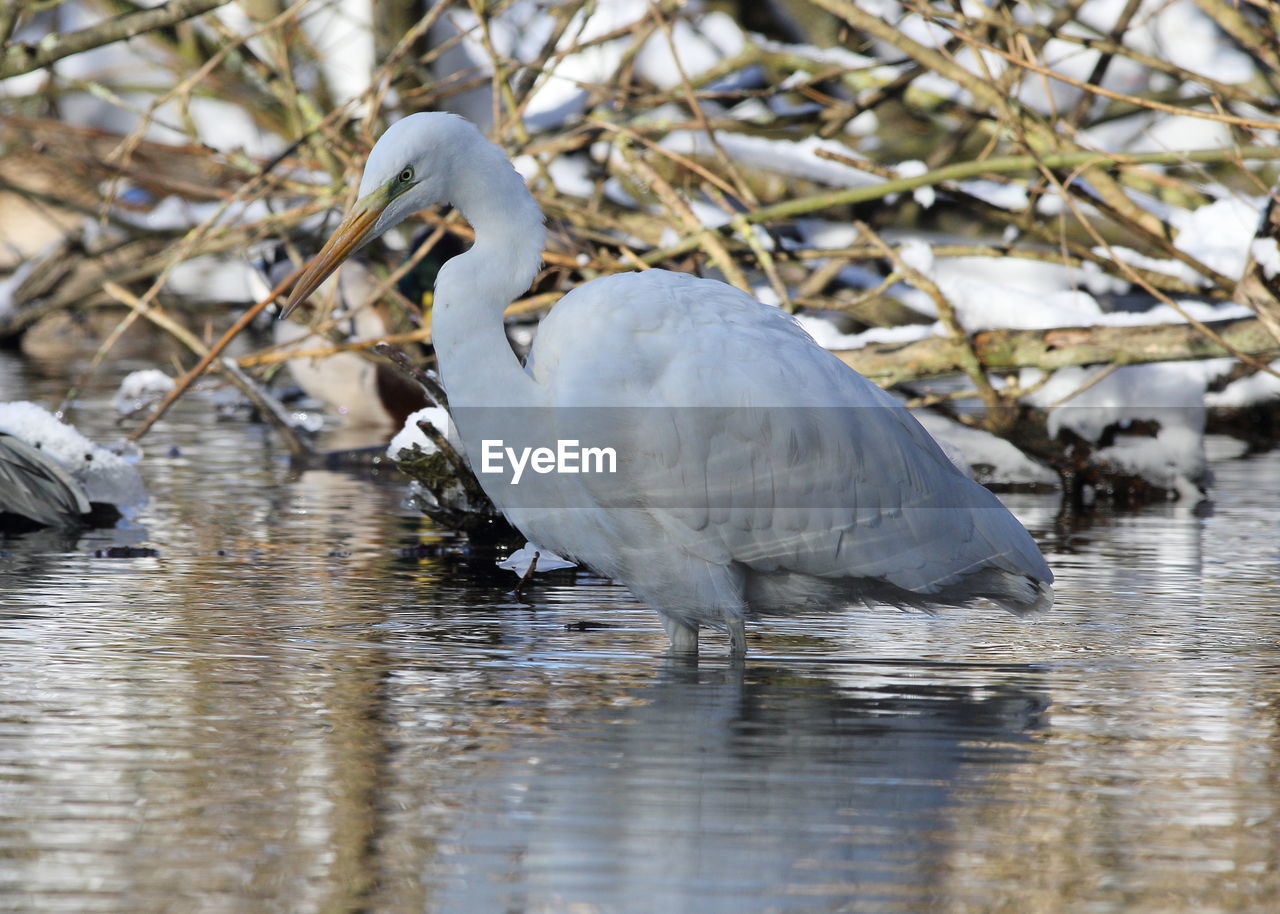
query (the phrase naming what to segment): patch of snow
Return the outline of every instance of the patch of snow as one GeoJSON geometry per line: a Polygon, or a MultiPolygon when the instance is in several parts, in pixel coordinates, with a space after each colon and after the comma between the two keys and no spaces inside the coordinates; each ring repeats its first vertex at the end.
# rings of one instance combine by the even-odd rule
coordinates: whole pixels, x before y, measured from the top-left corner
{"type": "Polygon", "coordinates": [[[975,258],[939,258],[930,276],[952,304],[962,325],[970,332],[988,329],[1044,329],[1053,327],[1090,325],[1102,318],[1102,309],[1086,290],[1058,287],[1054,270],[1044,270],[1045,264],[1032,262],[1014,263],[1015,258],[975,258]],[[1040,269],[1028,269],[1029,265],[1040,269]]]}
{"type": "Polygon", "coordinates": [[[19,264],[13,272],[0,280],[0,317],[13,310],[14,305],[13,294],[35,269],[37,265],[43,258],[38,256],[26,260],[19,264]]]}
{"type": "Polygon", "coordinates": [[[318,432],[326,425],[326,417],[322,412],[310,411],[302,409],[294,409],[287,414],[285,418],[289,427],[313,434],[318,432]]]}
{"type": "Polygon", "coordinates": [[[704,200],[696,199],[691,199],[686,202],[703,227],[714,229],[719,228],[731,222],[732,216],[719,206],[704,200]]]}
{"type": "Polygon", "coordinates": [[[255,301],[251,291],[255,283],[260,281],[256,270],[242,258],[211,254],[193,257],[175,264],[168,274],[165,284],[166,290],[177,296],[196,300],[247,304],[255,301]]]}
{"type": "Polygon", "coordinates": [[[1095,460],[1105,462],[1123,473],[1139,476],[1160,487],[1177,493],[1182,500],[1201,501],[1204,496],[1197,482],[1205,478],[1206,464],[1204,449],[1203,428],[1163,426],[1156,437],[1136,436],[1121,436],[1116,443],[1093,453],[1095,460]]]}
{"type": "Polygon", "coordinates": [[[520,349],[526,351],[531,347],[536,336],[536,325],[508,325],[507,332],[509,337],[514,345],[520,349]]]}
{"type": "Polygon", "coordinates": [[[798,56],[818,63],[834,65],[849,70],[862,70],[879,66],[879,61],[839,47],[824,48],[806,44],[795,44],[772,40],[752,32],[751,39],[760,49],[768,52],[798,56]]]}
{"type": "Polygon", "coordinates": [[[670,42],[661,29],[645,43],[635,60],[637,74],[661,89],[669,89],[681,83],[680,70],[692,78],[707,71],[725,59],[737,55],[745,45],[745,34],[731,17],[721,12],[709,12],[693,24],[681,17],[672,24],[670,42]]]}
{"type": "Polygon", "coordinates": [[[852,246],[859,240],[860,234],[856,228],[847,222],[836,222],[822,219],[800,218],[795,221],[794,225],[802,240],[800,247],[819,250],[828,249],[842,249],[852,246]]]}
{"type": "Polygon", "coordinates": [[[373,0],[330,0],[326,3],[310,5],[300,19],[303,29],[314,48],[326,82],[335,102],[340,104],[356,98],[368,89],[376,63],[375,38],[373,24],[373,0]]]}
{"type": "MultiPolygon", "coordinates": [[[[939,24],[927,21],[918,15],[913,13],[904,16],[902,5],[896,0],[859,0],[860,7],[878,17],[892,23],[897,31],[919,43],[931,48],[942,47],[950,38],[950,33],[939,24]]],[[[896,56],[898,52],[887,44],[877,42],[885,56],[890,57],[896,56]]]]}
{"type": "Polygon", "coordinates": [[[873,343],[906,343],[944,333],[941,324],[912,324],[893,327],[874,327],[856,334],[842,334],[828,318],[817,315],[799,314],[795,318],[800,325],[820,345],[830,350],[858,349],[873,343]]]}
{"type": "Polygon", "coordinates": [[[768,124],[779,112],[775,108],[758,98],[748,98],[730,108],[726,113],[736,120],[768,124]]]}
{"type": "Polygon", "coordinates": [[[939,99],[949,100],[957,105],[966,107],[973,104],[973,99],[971,94],[967,89],[963,89],[950,79],[932,70],[928,70],[913,80],[911,86],[911,91],[934,96],[939,99]]]}
{"type": "MultiPolygon", "coordinates": [[[[899,177],[908,178],[917,177],[924,174],[929,170],[927,165],[921,160],[908,160],[898,163],[896,170],[899,177]]],[[[922,186],[912,190],[913,198],[921,207],[928,209],[936,202],[936,188],[932,186],[922,186]]]]}
{"type": "Polygon", "coordinates": [[[524,577],[537,554],[537,563],[534,574],[576,567],[576,563],[569,561],[550,551],[527,540],[525,546],[514,552],[506,559],[497,563],[497,567],[514,572],[517,576],[524,577]]]}
{"type": "MultiPolygon", "coordinates": [[[[944,446],[948,444],[959,453],[961,459],[957,464],[964,471],[985,484],[1014,485],[1042,485],[1057,486],[1059,482],[1057,474],[1028,457],[1010,442],[983,430],[967,426],[930,410],[912,410],[913,414],[933,437],[944,446]]],[[[947,455],[957,462],[949,451],[947,455]]]]}
{"type": "MultiPolygon", "coordinates": [[[[1192,71],[1209,74],[1223,83],[1245,83],[1256,73],[1256,66],[1250,57],[1223,35],[1217,25],[1194,4],[1148,2],[1144,4],[1144,11],[1134,19],[1134,25],[1125,33],[1125,44],[1137,50],[1168,60],[1177,61],[1179,66],[1192,71]]],[[[1082,19],[1105,33],[1114,25],[1124,4],[1121,0],[1090,0],[1083,9],[1082,19]]]]}
{"type": "Polygon", "coordinates": [[[1176,211],[1169,219],[1178,233],[1174,246],[1222,274],[1233,279],[1241,277],[1252,242],[1256,235],[1262,211],[1267,201],[1265,197],[1253,198],[1226,197],[1191,211],[1176,211]]]}
{"type": "Polygon", "coordinates": [[[879,147],[879,141],[872,136],[879,130],[880,124],[879,119],[875,111],[869,109],[862,112],[845,124],[844,132],[852,136],[863,138],[861,149],[868,151],[879,147]]]}
{"type": "Polygon", "coordinates": [[[1109,250],[1100,246],[1092,248],[1092,252],[1108,260],[1113,255],[1118,260],[1136,268],[1153,271],[1179,279],[1192,286],[1201,286],[1208,285],[1210,281],[1190,266],[1178,260],[1151,257],[1121,245],[1112,245],[1109,250]]]}
{"type": "Polygon", "coordinates": [[[194,215],[194,207],[192,203],[175,195],[168,195],[148,211],[140,212],[122,209],[119,214],[121,221],[152,231],[185,230],[198,222],[194,215]]]}
{"type": "MultiPolygon", "coordinates": [[[[901,238],[897,250],[904,262],[933,280],[956,309],[964,328],[972,332],[991,328],[1048,329],[1057,327],[1103,325],[1128,326],[1186,321],[1173,307],[1162,305],[1143,312],[1104,312],[1093,295],[1126,290],[1129,284],[1101,272],[1096,265],[1073,266],[1014,257],[936,257],[930,244],[920,237],[901,238]]],[[[800,246],[816,249],[848,247],[859,238],[852,226],[818,220],[802,220],[797,223],[802,239],[800,246]]],[[[1244,306],[1184,300],[1176,303],[1197,320],[1212,321],[1248,317],[1251,312],[1244,306]]],[[[892,290],[894,295],[922,314],[932,316],[935,312],[931,299],[921,291],[904,287],[892,290]]],[[[838,348],[850,348],[851,339],[843,339],[838,348]]]]}
{"type": "MultiPolygon", "coordinates": [[[[1048,329],[1056,327],[1104,325],[1123,326],[1182,322],[1186,319],[1168,305],[1161,305],[1144,312],[1103,312],[1090,291],[1106,291],[1116,283],[1094,271],[1020,258],[959,257],[951,258],[924,257],[924,243],[912,238],[898,248],[906,261],[934,280],[955,308],[963,326],[971,332],[987,329],[1048,329]]],[[[1250,312],[1241,306],[1228,304],[1217,306],[1195,301],[1181,301],[1177,304],[1198,320],[1222,320],[1248,316],[1250,312]]]]}
{"type": "Polygon", "coordinates": [[[441,432],[456,450],[458,438],[447,410],[441,407],[425,407],[408,416],[402,428],[393,438],[386,450],[387,457],[398,461],[401,451],[410,450],[415,444],[426,454],[436,453],[436,446],[422,431],[418,426],[418,422],[426,422],[441,432]]]}
{"type": "Polygon", "coordinates": [[[539,162],[529,155],[523,155],[513,161],[513,165],[531,187],[537,188],[542,178],[542,167],[557,192],[582,198],[589,198],[595,193],[596,183],[591,177],[591,163],[580,156],[556,156],[547,161],[540,167],[539,162]]]}
{"type": "Polygon", "coordinates": [[[1231,125],[1199,118],[1173,115],[1155,114],[1147,116],[1135,116],[1132,121],[1145,125],[1140,134],[1128,143],[1125,152],[1157,152],[1171,150],[1191,150],[1230,147],[1236,141],[1231,125]]]}
{"type": "Polygon", "coordinates": [[[65,424],[39,405],[24,401],[0,403],[0,431],[7,433],[42,451],[58,462],[83,486],[90,501],[113,504],[122,509],[140,507],[148,500],[141,477],[131,459],[93,443],[71,426],[65,424]]]}
{"type": "MultiPolygon", "coordinates": [[[[1178,233],[1174,246],[1214,270],[1233,279],[1242,275],[1248,255],[1253,248],[1262,211],[1267,201],[1266,197],[1248,198],[1228,196],[1194,210],[1172,209],[1167,219],[1178,233]]],[[[1207,286],[1211,281],[1188,265],[1176,260],[1150,257],[1116,244],[1111,249],[1117,257],[1130,265],[1176,277],[1192,285],[1207,286]]],[[[1095,253],[1108,257],[1106,249],[1094,248],[1095,253]]]]}
{"type": "MultiPolygon", "coordinates": [[[[847,156],[849,148],[837,141],[810,136],[796,141],[744,135],[725,131],[716,131],[716,140],[728,156],[744,165],[832,186],[852,188],[881,184],[884,179],[869,172],[836,161],[820,158],[816,154],[819,149],[847,156]]],[[[706,156],[715,154],[709,138],[703,131],[682,130],[669,133],[660,143],[662,147],[681,154],[706,156]]]]}
{"type": "Polygon", "coordinates": [[[1035,209],[1035,214],[1046,217],[1054,217],[1059,216],[1067,209],[1062,197],[1055,189],[1041,195],[1036,204],[1035,209]]]}
{"type": "MultiPolygon", "coordinates": [[[[1012,95],[1024,104],[1044,113],[1066,110],[1078,100],[1081,90],[1058,80],[1050,79],[1028,72],[1016,82],[1012,95]]],[[[1052,37],[1041,49],[1042,62],[1063,75],[1083,80],[1088,78],[1099,56],[1097,52],[1084,49],[1078,44],[1052,37]]],[[[1128,62],[1121,58],[1112,61],[1112,68],[1128,62]]],[[[1109,68],[1107,77],[1113,76],[1109,68]]]]}
{"type": "MultiPolygon", "coordinates": [[[[1258,372],[1247,377],[1241,378],[1231,383],[1221,391],[1207,393],[1204,399],[1208,407],[1238,408],[1280,399],[1280,378],[1265,372],[1258,372]]],[[[1273,370],[1280,371],[1280,359],[1270,365],[1273,370]]]]}
{"type": "MultiPolygon", "coordinates": [[[[1208,382],[1229,367],[1231,359],[1214,359],[1205,361],[1123,366],[1061,405],[1054,405],[1084,385],[1099,369],[1073,368],[1059,370],[1047,385],[1026,398],[1031,404],[1049,409],[1048,431],[1052,435],[1067,427],[1086,440],[1097,444],[1106,428],[1116,426],[1122,429],[1136,421],[1154,421],[1160,425],[1156,436],[1119,434],[1113,444],[1094,453],[1096,459],[1107,461],[1124,472],[1138,475],[1158,486],[1199,499],[1198,482],[1207,476],[1203,437],[1205,414],[1205,392],[1208,382]]],[[[1024,370],[1023,383],[1030,383],[1035,377],[1024,370]]]]}
{"type": "Polygon", "coordinates": [[[780,307],[782,303],[780,298],[773,288],[766,284],[752,286],[752,293],[755,298],[762,303],[774,307],[780,307]]]}
{"type": "Polygon", "coordinates": [[[902,243],[898,249],[899,256],[905,265],[927,276],[933,272],[935,264],[932,247],[921,238],[909,238],[902,243]]]}
{"type": "Polygon", "coordinates": [[[283,137],[263,131],[242,106],[213,98],[195,96],[180,100],[172,100],[157,108],[157,124],[149,131],[153,140],[177,144],[190,143],[193,138],[186,129],[178,129],[188,115],[195,128],[196,139],[208,146],[221,152],[242,151],[248,155],[260,158],[271,158],[284,150],[287,144],[283,137]]]}
{"type": "Polygon", "coordinates": [[[156,369],[133,371],[124,378],[112,400],[112,407],[121,415],[132,415],[171,391],[175,385],[174,380],[163,371],[156,369]]]}
{"type": "MultiPolygon", "coordinates": [[[[265,200],[256,200],[246,205],[224,208],[221,202],[195,202],[169,194],[148,210],[140,211],[117,207],[112,214],[122,222],[152,231],[184,231],[216,217],[214,224],[222,226],[238,225],[273,218],[270,206],[265,200]]],[[[328,214],[320,213],[310,221],[312,226],[324,224],[328,214]]],[[[86,230],[91,229],[97,220],[86,219],[86,230]]]]}
{"type": "MultiPolygon", "coordinates": [[[[639,203],[628,191],[621,181],[615,177],[610,177],[604,182],[603,189],[606,198],[620,206],[628,208],[639,208],[639,203]]],[[[625,243],[636,244],[635,240],[628,239],[625,243]]],[[[647,246],[645,242],[640,242],[641,247],[647,246]]]]}
{"type": "MultiPolygon", "coordinates": [[[[591,5],[576,12],[557,43],[558,58],[552,58],[527,101],[524,118],[532,129],[551,129],[580,114],[589,96],[583,85],[609,83],[634,47],[635,35],[626,33],[649,16],[647,0],[615,0],[591,5]],[[591,45],[592,40],[616,31],[624,32],[619,37],[591,45]]],[[[637,75],[665,89],[680,82],[675,60],[691,79],[741,50],[746,36],[730,16],[716,12],[675,19],[670,42],[663,30],[655,30],[634,56],[637,75]]],[[[552,33],[554,21],[541,3],[514,2],[488,20],[489,37],[497,55],[525,63],[534,62],[552,33]]],[[[461,33],[463,38],[437,59],[434,69],[442,79],[455,74],[492,74],[493,64],[479,37],[478,21],[470,10],[452,10],[431,32],[437,45],[461,33]]],[[[491,86],[485,86],[449,97],[449,107],[487,129],[491,116],[491,86]]]]}
{"type": "Polygon", "coordinates": [[[1086,260],[1081,263],[1079,275],[1079,281],[1089,293],[1095,296],[1101,296],[1111,294],[1123,294],[1130,289],[1132,285],[1128,281],[1105,272],[1100,265],[1091,260],[1086,260]]]}
{"type": "MultiPolygon", "coordinates": [[[[1251,243],[1249,251],[1267,279],[1273,279],[1280,274],[1280,242],[1273,238],[1257,238],[1251,243]]],[[[3,302],[0,300],[0,312],[3,312],[3,302]]]]}
{"type": "Polygon", "coordinates": [[[1019,184],[1001,182],[985,179],[973,179],[960,182],[958,186],[965,192],[998,208],[1013,211],[1021,211],[1026,209],[1030,201],[1025,187],[1019,184]]]}
{"type": "MultiPolygon", "coordinates": [[[[1117,311],[1101,315],[1094,323],[1112,326],[1138,326],[1148,324],[1185,323],[1185,318],[1172,307],[1162,304],[1146,311],[1136,312],[1117,311]]],[[[1175,302],[1188,314],[1195,319],[1204,322],[1252,317],[1253,312],[1245,306],[1232,303],[1225,303],[1216,305],[1194,300],[1184,300],[1175,302]]]]}

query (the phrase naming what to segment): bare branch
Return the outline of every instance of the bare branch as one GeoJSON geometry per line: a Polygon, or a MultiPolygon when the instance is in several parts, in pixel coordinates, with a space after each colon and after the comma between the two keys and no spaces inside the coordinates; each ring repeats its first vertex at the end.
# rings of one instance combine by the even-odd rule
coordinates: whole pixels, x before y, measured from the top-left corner
{"type": "Polygon", "coordinates": [[[160,7],[113,18],[102,23],[62,35],[51,33],[34,44],[23,43],[6,47],[0,57],[0,78],[6,78],[41,68],[71,55],[133,37],[148,31],[167,27],[202,14],[225,4],[230,0],[171,0],[160,7]]]}
{"type": "MultiPolygon", "coordinates": [[[[1242,352],[1260,361],[1280,357],[1280,344],[1256,317],[1211,322],[1207,326],[1232,348],[1227,349],[1188,324],[1059,328],[1048,330],[995,330],[976,333],[971,338],[974,351],[988,371],[1012,371],[1027,367],[1050,370],[1083,365],[1134,364],[1219,358],[1242,352]]],[[[963,372],[965,356],[964,346],[952,338],[933,337],[906,344],[872,344],[862,349],[837,351],[842,360],[882,386],[963,372]]]]}

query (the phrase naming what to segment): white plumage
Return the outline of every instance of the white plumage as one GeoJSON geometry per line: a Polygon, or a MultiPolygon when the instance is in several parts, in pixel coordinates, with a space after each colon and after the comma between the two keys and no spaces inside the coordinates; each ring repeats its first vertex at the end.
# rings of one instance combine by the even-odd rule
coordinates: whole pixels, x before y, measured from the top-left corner
{"type": "Polygon", "coordinates": [[[456,204],[477,231],[475,246],[443,267],[436,284],[433,336],[455,420],[474,469],[484,440],[497,438],[518,447],[574,440],[585,446],[612,446],[618,455],[616,473],[528,473],[515,485],[510,474],[477,474],[492,500],[530,540],[622,582],[659,612],[676,650],[696,650],[699,626],[728,629],[735,655],[746,650],[743,620],[751,616],[874,601],[913,606],[956,605],[985,596],[1018,613],[1050,605],[1052,575],[1030,536],[992,494],[959,472],[924,429],[895,400],[821,348],[789,317],[722,283],[659,270],[600,278],[571,291],[542,322],[526,368],[521,367],[506,342],[501,316],[504,306],[527,287],[537,270],[543,241],[542,214],[501,151],[461,117],[418,113],[394,124],[372,150],[361,186],[361,199],[300,281],[290,306],[305,298],[352,250],[417,210],[442,200],[456,204]]]}

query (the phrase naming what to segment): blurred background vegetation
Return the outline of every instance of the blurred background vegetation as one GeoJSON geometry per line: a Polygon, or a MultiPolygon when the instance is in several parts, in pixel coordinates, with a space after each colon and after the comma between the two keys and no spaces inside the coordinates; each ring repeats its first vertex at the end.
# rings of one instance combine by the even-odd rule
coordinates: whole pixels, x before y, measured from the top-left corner
{"type": "MultiPolygon", "coordinates": [[[[1211,419],[1262,447],[1274,436],[1274,358],[1280,355],[1280,217],[1271,205],[1280,157],[1280,7],[1260,0],[1090,0],[980,3],[883,0],[439,0],[435,2],[226,0],[40,0],[0,11],[0,345],[19,345],[34,358],[91,352],[94,362],[141,350],[173,375],[189,371],[229,325],[317,247],[334,214],[352,201],[366,151],[389,120],[416,110],[445,109],[468,115],[508,149],[541,201],[552,228],[544,273],[510,312],[515,346],[526,346],[537,318],[573,285],[610,272],[657,266],[717,276],[797,314],[817,338],[874,379],[965,424],[1001,435],[1061,474],[1083,470],[1106,445],[1105,432],[1067,434],[1046,416],[1129,365],[1217,358],[1198,390],[1206,396],[1252,381],[1256,394],[1224,400],[1211,419]]],[[[370,250],[355,279],[293,333],[247,330],[228,350],[250,386],[338,355],[387,370],[372,344],[387,337],[430,368],[430,280],[442,259],[470,241],[465,222],[443,211],[370,250]]]]}

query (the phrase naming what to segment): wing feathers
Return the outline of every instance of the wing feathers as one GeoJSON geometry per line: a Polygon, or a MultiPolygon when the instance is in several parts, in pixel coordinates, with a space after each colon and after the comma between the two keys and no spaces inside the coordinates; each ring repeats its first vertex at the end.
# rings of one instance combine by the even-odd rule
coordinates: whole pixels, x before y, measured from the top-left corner
{"type": "Polygon", "coordinates": [[[548,386],[558,421],[569,431],[587,433],[566,416],[585,407],[615,411],[621,431],[618,475],[580,478],[593,499],[603,507],[616,507],[636,493],[670,545],[713,561],[734,562],[761,574],[784,572],[832,580],[871,578],[919,595],[938,594],[984,568],[1021,577],[1028,601],[1040,593],[1025,580],[1048,582],[1053,578],[1029,535],[992,494],[957,471],[926,431],[895,400],[818,346],[790,318],[725,285],[661,271],[600,279],[566,296],[540,327],[534,376],[548,386]]]}

